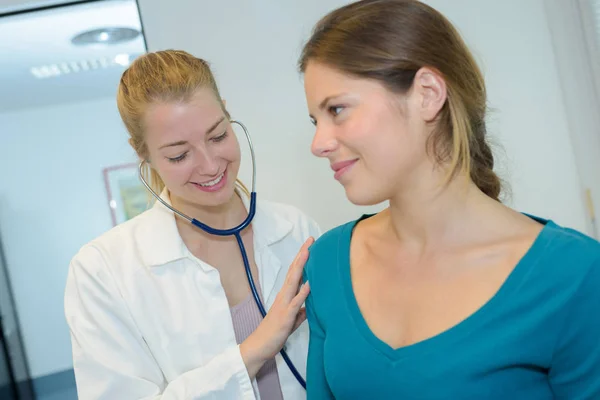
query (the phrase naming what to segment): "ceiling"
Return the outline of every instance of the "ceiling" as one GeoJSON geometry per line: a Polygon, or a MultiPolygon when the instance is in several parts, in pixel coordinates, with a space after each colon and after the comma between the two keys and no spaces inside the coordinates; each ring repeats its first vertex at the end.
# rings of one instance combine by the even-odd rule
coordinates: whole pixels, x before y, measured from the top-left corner
{"type": "MultiPolygon", "coordinates": [[[[135,0],[107,0],[90,2],[0,17],[0,112],[72,102],[78,102],[97,98],[114,96],[119,79],[127,64],[120,55],[121,66],[113,61],[117,55],[129,54],[131,59],[146,51],[142,34],[128,42],[110,45],[76,46],[71,43],[71,39],[77,34],[92,29],[110,27],[127,27],[141,31],[141,25],[135,0]],[[36,78],[30,69],[50,65],[63,66],[61,75],[40,79],[36,78]],[[73,68],[80,70],[73,73],[73,68]]],[[[35,7],[60,4],[67,1],[34,1],[0,0],[0,14],[35,7]]]]}
{"type": "Polygon", "coordinates": [[[0,0],[0,13],[5,13],[9,12],[26,10],[36,8],[49,6],[61,4],[72,3],[77,2],[77,0],[0,0]]]}

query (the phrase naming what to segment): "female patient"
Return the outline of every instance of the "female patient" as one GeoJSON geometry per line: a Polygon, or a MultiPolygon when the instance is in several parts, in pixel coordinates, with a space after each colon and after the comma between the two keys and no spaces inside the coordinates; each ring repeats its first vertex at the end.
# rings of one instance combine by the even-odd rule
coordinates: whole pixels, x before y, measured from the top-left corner
{"type": "Polygon", "coordinates": [[[319,21],[298,62],[304,75],[308,107],[316,129],[311,151],[318,157],[327,157],[350,202],[368,206],[389,200],[389,207],[376,215],[363,217],[329,231],[314,244],[304,273],[312,288],[306,305],[311,331],[307,377],[309,399],[552,399],[600,399],[600,243],[546,219],[516,212],[499,202],[500,183],[493,171],[493,157],[486,141],[486,91],[482,74],[457,31],[439,12],[415,0],[362,0],[334,11],[319,21]]]}

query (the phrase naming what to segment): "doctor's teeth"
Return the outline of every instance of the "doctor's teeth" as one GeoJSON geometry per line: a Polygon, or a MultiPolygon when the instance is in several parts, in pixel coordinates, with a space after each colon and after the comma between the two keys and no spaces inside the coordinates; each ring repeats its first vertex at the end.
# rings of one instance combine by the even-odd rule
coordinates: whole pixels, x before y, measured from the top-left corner
{"type": "Polygon", "coordinates": [[[224,173],[220,175],[220,176],[213,180],[212,181],[200,184],[200,186],[207,187],[213,186],[217,184],[221,181],[224,176],[224,173]]]}

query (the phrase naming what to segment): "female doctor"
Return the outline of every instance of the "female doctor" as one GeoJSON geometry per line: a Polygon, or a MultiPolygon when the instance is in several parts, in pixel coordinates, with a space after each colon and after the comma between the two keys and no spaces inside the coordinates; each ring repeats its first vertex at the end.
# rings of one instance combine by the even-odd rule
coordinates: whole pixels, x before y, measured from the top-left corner
{"type": "MultiPolygon", "coordinates": [[[[320,231],[315,222],[291,206],[259,201],[253,222],[241,234],[247,249],[252,272],[268,312],[263,320],[251,295],[236,238],[212,236],[194,227],[158,202],[151,209],[104,234],[83,247],[70,263],[65,298],[65,312],[71,335],[77,390],[80,399],[304,399],[306,395],[278,353],[284,346],[295,367],[304,375],[308,343],[308,331],[302,306],[309,291],[308,285],[299,286],[309,246],[320,231]]],[[[146,178],[165,201],[189,216],[218,229],[234,228],[246,218],[248,205],[247,190],[236,178],[240,164],[240,148],[213,76],[206,62],[182,51],[170,50],[147,54],[137,59],[122,76],[117,95],[118,110],[130,135],[129,142],[142,160],[147,160],[146,178]]]]}

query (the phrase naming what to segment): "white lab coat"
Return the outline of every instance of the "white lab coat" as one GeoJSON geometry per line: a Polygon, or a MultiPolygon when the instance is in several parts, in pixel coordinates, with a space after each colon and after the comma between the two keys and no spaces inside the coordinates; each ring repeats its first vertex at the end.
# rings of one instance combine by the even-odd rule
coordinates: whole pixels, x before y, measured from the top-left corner
{"type": "MultiPolygon", "coordinates": [[[[65,312],[71,335],[75,375],[79,400],[187,399],[218,400],[259,399],[256,382],[250,380],[236,341],[228,304],[217,270],[190,253],[179,235],[172,212],[158,202],[152,208],[139,216],[116,227],[83,247],[70,263],[65,295],[65,312]]],[[[255,260],[258,268],[260,284],[267,309],[271,306],[284,281],[288,268],[305,240],[310,236],[317,238],[321,233],[317,224],[294,207],[275,203],[259,201],[253,223],[255,260]]],[[[308,341],[308,329],[306,321],[288,340],[285,349],[300,373],[305,376],[308,341]]],[[[306,393],[288,369],[281,356],[277,354],[276,361],[284,400],[306,399],[306,393]]],[[[169,201],[165,191],[162,198],[169,201]]]]}

